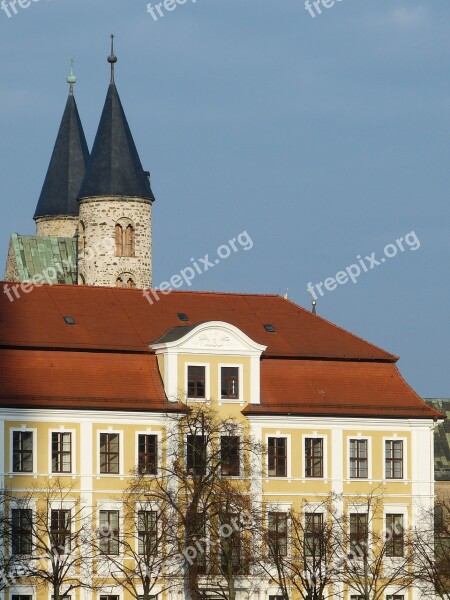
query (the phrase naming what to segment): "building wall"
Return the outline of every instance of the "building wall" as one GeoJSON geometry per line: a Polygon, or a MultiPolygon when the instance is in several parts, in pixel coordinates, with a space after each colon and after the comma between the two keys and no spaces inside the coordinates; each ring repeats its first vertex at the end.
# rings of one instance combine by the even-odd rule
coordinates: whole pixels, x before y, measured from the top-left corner
{"type": "Polygon", "coordinates": [[[16,282],[20,281],[17,263],[15,254],[12,240],[11,239],[9,246],[8,254],[4,276],[4,281],[9,282],[16,282]]]}
{"type": "Polygon", "coordinates": [[[59,217],[41,217],[36,219],[36,236],[53,237],[75,237],[78,221],[78,217],[74,216],[73,217],[69,216],[65,217],[57,216],[59,217]]]}
{"type": "Polygon", "coordinates": [[[151,202],[134,198],[85,198],[80,204],[79,227],[79,284],[109,287],[115,287],[118,277],[125,274],[125,279],[130,275],[133,279],[137,288],[150,288],[152,283],[152,251],[151,202]],[[131,223],[134,229],[134,257],[115,256],[115,225],[120,222],[131,223]]]}

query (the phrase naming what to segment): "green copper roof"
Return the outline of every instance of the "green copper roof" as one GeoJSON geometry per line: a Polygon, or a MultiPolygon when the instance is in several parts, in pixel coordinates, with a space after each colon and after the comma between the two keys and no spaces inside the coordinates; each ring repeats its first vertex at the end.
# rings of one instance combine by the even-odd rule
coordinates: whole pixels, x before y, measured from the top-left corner
{"type": "Polygon", "coordinates": [[[435,481],[450,481],[450,399],[433,399],[425,398],[425,401],[431,406],[442,413],[446,414],[447,418],[443,424],[437,426],[434,435],[435,463],[435,481]]]}
{"type": "Polygon", "coordinates": [[[24,236],[16,234],[11,234],[11,241],[17,265],[20,281],[30,281],[40,274],[44,279],[43,283],[68,284],[77,285],[76,263],[77,258],[76,238],[31,236],[24,236]]]}

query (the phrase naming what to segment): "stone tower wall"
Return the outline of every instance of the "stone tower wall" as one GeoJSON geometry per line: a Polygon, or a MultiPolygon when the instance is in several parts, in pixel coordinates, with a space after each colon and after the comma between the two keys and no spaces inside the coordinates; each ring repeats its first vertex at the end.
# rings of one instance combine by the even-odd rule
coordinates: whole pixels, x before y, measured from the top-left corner
{"type": "Polygon", "coordinates": [[[93,285],[107,287],[115,287],[117,278],[124,274],[125,279],[131,276],[138,288],[150,288],[152,283],[152,238],[151,215],[152,206],[149,200],[133,198],[102,197],[84,199],[80,202],[79,227],[78,285],[93,285]],[[126,224],[130,223],[134,229],[134,256],[130,257],[120,256],[115,256],[115,228],[117,223],[126,224]]]}
{"type": "Polygon", "coordinates": [[[53,237],[75,237],[78,221],[78,217],[74,216],[63,217],[59,216],[57,217],[40,217],[36,219],[36,236],[53,237]]]}

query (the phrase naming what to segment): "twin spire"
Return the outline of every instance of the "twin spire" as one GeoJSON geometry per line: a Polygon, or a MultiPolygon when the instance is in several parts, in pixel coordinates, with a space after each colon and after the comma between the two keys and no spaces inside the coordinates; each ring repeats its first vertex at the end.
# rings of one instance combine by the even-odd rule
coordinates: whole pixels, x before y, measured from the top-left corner
{"type": "Polygon", "coordinates": [[[66,78],[69,85],[69,94],[47,173],[35,213],[34,218],[76,216],[79,212],[79,198],[101,196],[155,199],[151,189],[148,174],[143,169],[115,84],[114,69],[117,59],[114,53],[114,36],[111,36],[111,53],[107,59],[111,66],[111,80],[91,155],[90,156],[73,92],[76,81],[72,61],[70,75],[66,78]]]}

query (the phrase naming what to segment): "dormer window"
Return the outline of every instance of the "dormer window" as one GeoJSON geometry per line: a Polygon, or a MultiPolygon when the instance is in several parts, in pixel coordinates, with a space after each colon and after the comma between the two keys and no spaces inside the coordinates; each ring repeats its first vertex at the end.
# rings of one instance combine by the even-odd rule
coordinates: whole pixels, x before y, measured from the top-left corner
{"type": "Polygon", "coordinates": [[[188,381],[188,397],[195,399],[205,399],[206,379],[206,370],[205,366],[188,366],[188,376],[187,374],[188,381]]]}

